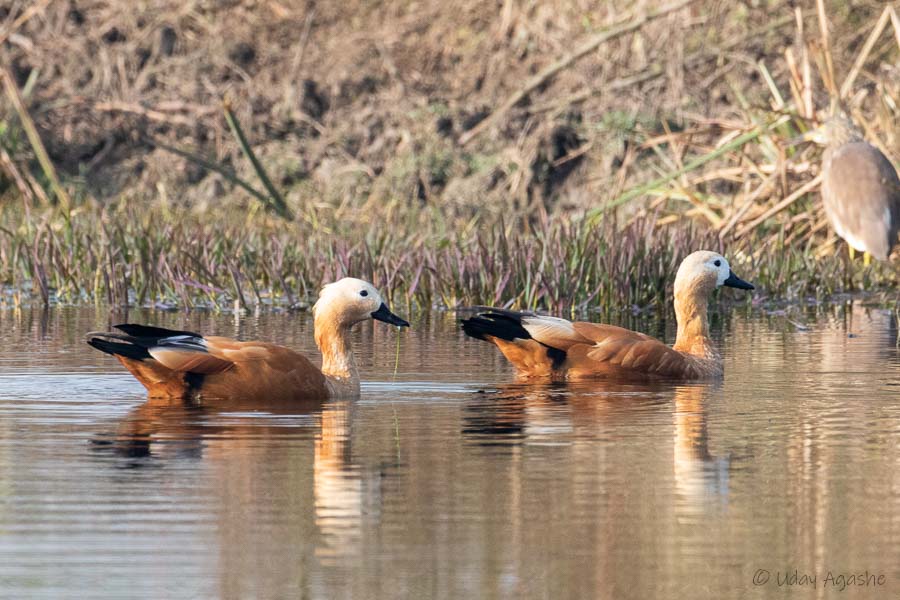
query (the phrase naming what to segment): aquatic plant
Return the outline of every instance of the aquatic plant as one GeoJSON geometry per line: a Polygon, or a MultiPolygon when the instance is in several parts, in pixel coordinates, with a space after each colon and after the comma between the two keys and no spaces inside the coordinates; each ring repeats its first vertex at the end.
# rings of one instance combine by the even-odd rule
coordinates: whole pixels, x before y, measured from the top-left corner
{"type": "Polygon", "coordinates": [[[348,274],[370,280],[398,303],[425,308],[488,304],[541,309],[568,314],[589,311],[642,311],[665,306],[679,260],[698,247],[724,251],[742,276],[760,286],[756,297],[822,298],[838,292],[857,290],[863,282],[870,289],[888,289],[898,284],[891,265],[850,263],[843,254],[817,257],[803,247],[783,246],[783,238],[747,238],[726,244],[711,229],[677,224],[661,226],[655,214],[621,225],[610,218],[593,225],[585,220],[547,219],[532,222],[521,217],[479,218],[466,222],[447,222],[435,211],[407,211],[371,218],[365,212],[321,214],[290,223],[264,213],[238,214],[226,210],[197,214],[185,208],[153,206],[123,200],[113,205],[75,208],[68,217],[57,208],[23,210],[22,205],[0,206],[0,280],[7,286],[6,303],[25,301],[146,305],[221,309],[306,305],[322,284],[348,274]]]}

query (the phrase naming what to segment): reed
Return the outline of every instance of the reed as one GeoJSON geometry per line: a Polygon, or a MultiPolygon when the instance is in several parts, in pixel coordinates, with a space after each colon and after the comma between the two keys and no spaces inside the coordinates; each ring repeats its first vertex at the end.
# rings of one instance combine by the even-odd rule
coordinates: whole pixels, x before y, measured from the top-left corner
{"type": "Polygon", "coordinates": [[[187,209],[148,206],[122,201],[114,205],[73,211],[69,220],[57,208],[33,209],[29,218],[19,204],[0,207],[0,280],[11,289],[18,289],[35,302],[73,304],[92,302],[114,305],[220,310],[307,307],[322,284],[348,274],[370,280],[389,295],[391,302],[424,309],[490,304],[568,314],[654,311],[667,305],[675,271],[681,258],[699,248],[720,250],[729,256],[737,273],[760,286],[754,299],[822,300],[834,294],[856,290],[864,283],[869,290],[896,288],[897,276],[891,265],[850,263],[843,254],[818,257],[799,246],[765,252],[767,241],[751,237],[725,245],[713,229],[675,224],[661,226],[655,214],[621,225],[610,218],[593,225],[584,220],[551,219],[531,224],[530,233],[522,234],[523,219],[506,217],[449,227],[433,215],[402,213],[376,220],[321,217],[317,228],[301,218],[286,226],[283,220],[263,214],[237,215],[231,212],[197,214],[187,209]],[[420,224],[415,236],[394,235],[394,231],[412,231],[411,220],[420,224]],[[321,226],[332,232],[322,236],[321,226]]]}
{"type": "Polygon", "coordinates": [[[232,110],[230,102],[226,100],[223,104],[223,110],[226,121],[240,148],[242,153],[251,164],[255,173],[268,193],[265,203],[267,207],[284,219],[291,220],[293,216],[280,192],[275,187],[266,171],[254,152],[247,139],[239,120],[232,110]]]}

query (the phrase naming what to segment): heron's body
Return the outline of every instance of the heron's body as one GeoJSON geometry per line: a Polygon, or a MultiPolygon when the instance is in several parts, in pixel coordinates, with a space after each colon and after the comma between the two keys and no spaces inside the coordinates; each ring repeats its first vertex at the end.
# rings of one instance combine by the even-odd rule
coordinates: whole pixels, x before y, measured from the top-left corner
{"type": "Polygon", "coordinates": [[[724,258],[712,252],[695,252],[682,263],[675,284],[675,304],[678,332],[675,345],[671,347],[647,335],[611,325],[577,322],[525,312],[491,309],[462,322],[464,332],[469,336],[493,342],[513,365],[521,378],[554,379],[581,379],[590,378],[641,379],[656,378],[686,380],[715,378],[722,375],[721,359],[709,337],[707,314],[707,302],[712,291],[721,284],[752,290],[751,285],[735,277],[724,258]]]}
{"type": "Polygon", "coordinates": [[[850,121],[844,118],[835,117],[825,125],[825,139],[827,146],[823,156],[823,167],[822,198],[827,217],[835,231],[851,248],[868,254],[880,260],[887,260],[900,234],[900,180],[892,164],[880,150],[863,139],[861,134],[850,121]]]}

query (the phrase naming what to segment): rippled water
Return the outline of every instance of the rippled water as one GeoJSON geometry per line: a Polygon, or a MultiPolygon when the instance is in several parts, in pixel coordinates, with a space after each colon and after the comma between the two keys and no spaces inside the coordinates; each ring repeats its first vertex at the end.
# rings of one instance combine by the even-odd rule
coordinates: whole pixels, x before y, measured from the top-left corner
{"type": "MultiPolygon", "coordinates": [[[[141,387],[114,360],[85,346],[82,335],[125,318],[95,310],[0,311],[0,597],[311,598],[519,598],[834,597],[843,574],[874,573],[874,586],[846,589],[840,597],[894,598],[900,595],[900,365],[896,324],[889,312],[845,306],[829,310],[736,314],[718,320],[715,327],[726,357],[726,380],[708,385],[515,385],[508,367],[492,346],[461,337],[451,315],[423,315],[403,333],[379,324],[363,326],[356,339],[365,383],[360,400],[276,407],[247,401],[212,407],[147,404],[141,387]]],[[[136,312],[128,319],[249,339],[263,338],[315,353],[307,315],[266,315],[256,318],[136,312]]],[[[672,338],[671,323],[642,325],[643,330],[672,338]]]]}

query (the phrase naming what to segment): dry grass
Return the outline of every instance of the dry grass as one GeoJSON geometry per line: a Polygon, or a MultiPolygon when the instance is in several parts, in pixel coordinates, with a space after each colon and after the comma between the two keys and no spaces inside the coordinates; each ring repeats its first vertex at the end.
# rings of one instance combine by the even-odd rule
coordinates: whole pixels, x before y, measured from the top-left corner
{"type": "MultiPolygon", "coordinates": [[[[103,200],[123,193],[204,207],[213,203],[245,204],[252,199],[226,179],[153,144],[154,139],[196,153],[249,179],[253,174],[220,109],[226,97],[274,182],[295,206],[322,199],[337,204],[363,196],[377,202],[393,200],[437,204],[469,215],[486,203],[500,212],[510,209],[576,212],[601,207],[624,191],[673,171],[673,162],[703,154],[735,130],[745,131],[778,113],[799,113],[791,90],[811,62],[810,87],[800,95],[827,109],[828,95],[817,74],[815,48],[821,44],[813,1],[802,12],[805,29],[799,32],[792,2],[739,5],[701,0],[609,39],[578,59],[566,60],[604,32],[620,30],[667,3],[504,2],[501,10],[482,2],[344,3],[309,9],[280,1],[209,4],[201,1],[138,4],[101,0],[86,0],[76,3],[52,2],[8,35],[0,56],[22,90],[49,154],[69,184],[103,200]],[[497,108],[517,98],[532,76],[554,72],[496,119],[497,108]],[[774,88],[785,102],[772,101],[774,88]]],[[[896,45],[886,32],[866,55],[852,89],[869,91],[860,106],[874,120],[873,133],[895,151],[895,115],[881,99],[896,100],[898,78],[896,45]]],[[[829,4],[835,72],[849,74],[884,5],[858,1],[851,10],[833,1],[829,4]]],[[[729,200],[742,186],[738,176],[713,177],[710,173],[696,193],[729,200]]],[[[21,2],[0,15],[0,32],[12,27],[29,3],[21,2]]],[[[776,163],[778,148],[765,139],[769,157],[747,150],[748,159],[776,163]]],[[[710,171],[742,159],[742,149],[708,165],[710,171]]],[[[31,153],[27,145],[16,147],[16,160],[27,161],[31,153]]],[[[672,214],[683,213],[683,202],[665,203],[672,214]]],[[[774,193],[786,195],[789,182],[782,178],[774,193]]]]}
{"type": "Polygon", "coordinates": [[[837,291],[896,288],[898,275],[890,264],[867,269],[848,263],[825,221],[817,197],[818,148],[791,143],[839,99],[890,158],[900,155],[896,133],[900,98],[900,24],[892,8],[875,2],[769,3],[763,6],[697,1],[655,18],[667,3],[604,5],[577,1],[525,4],[504,0],[500,11],[481,2],[329,5],[307,10],[285,2],[208,4],[199,0],[148,5],[88,0],[74,4],[54,2],[0,9],[0,62],[9,66],[6,95],[23,101],[0,104],[0,193],[7,199],[0,242],[3,281],[45,300],[173,303],[219,307],[300,301],[323,281],[347,272],[366,277],[421,306],[503,302],[562,311],[659,304],[677,259],[696,247],[720,247],[771,295],[820,298],[837,291]],[[72,218],[51,205],[72,195],[72,218]],[[285,223],[259,212],[263,205],[288,218],[285,223]]]}

